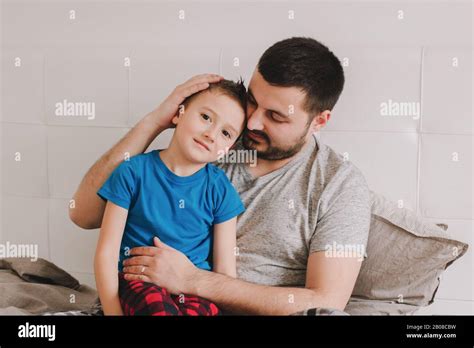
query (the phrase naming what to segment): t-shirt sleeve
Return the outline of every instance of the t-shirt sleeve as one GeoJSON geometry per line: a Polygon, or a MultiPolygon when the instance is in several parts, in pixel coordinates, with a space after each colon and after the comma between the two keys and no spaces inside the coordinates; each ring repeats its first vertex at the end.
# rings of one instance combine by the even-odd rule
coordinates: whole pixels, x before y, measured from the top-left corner
{"type": "Polygon", "coordinates": [[[130,206],[135,189],[135,175],[131,161],[124,161],[115,169],[97,193],[102,199],[110,201],[123,208],[128,210],[130,206]]]}
{"type": "Polygon", "coordinates": [[[226,176],[224,172],[219,169],[220,172],[218,176],[214,185],[214,192],[213,196],[214,202],[214,219],[213,224],[219,224],[239,215],[246,210],[241,200],[239,195],[234,187],[226,176]]]}
{"type": "Polygon", "coordinates": [[[363,175],[356,167],[351,164],[344,169],[337,173],[330,182],[321,196],[320,209],[316,228],[310,241],[309,252],[323,251],[340,246],[357,248],[362,245],[365,251],[369,232],[371,215],[370,194],[367,184],[363,175]]]}

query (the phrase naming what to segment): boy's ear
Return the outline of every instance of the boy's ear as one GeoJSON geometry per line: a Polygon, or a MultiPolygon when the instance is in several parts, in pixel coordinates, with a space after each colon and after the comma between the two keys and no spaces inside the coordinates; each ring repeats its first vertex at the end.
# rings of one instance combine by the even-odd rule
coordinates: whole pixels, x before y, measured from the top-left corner
{"type": "Polygon", "coordinates": [[[175,125],[177,125],[179,120],[179,116],[183,114],[184,114],[185,106],[186,105],[183,104],[179,105],[178,110],[175,116],[173,117],[172,122],[175,125]]]}
{"type": "Polygon", "coordinates": [[[176,114],[172,119],[172,123],[175,125],[179,124],[178,123],[179,118],[179,114],[176,114]]]}

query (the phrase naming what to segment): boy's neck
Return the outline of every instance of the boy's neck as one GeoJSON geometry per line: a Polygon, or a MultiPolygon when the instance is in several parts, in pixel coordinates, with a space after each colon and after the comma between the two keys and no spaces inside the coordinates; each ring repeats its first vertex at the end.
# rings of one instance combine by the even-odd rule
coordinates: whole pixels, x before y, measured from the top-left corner
{"type": "Polygon", "coordinates": [[[182,176],[184,177],[192,175],[198,171],[206,165],[205,163],[195,163],[190,161],[183,156],[178,146],[172,141],[169,147],[159,152],[159,156],[168,169],[178,176],[182,176]]]}

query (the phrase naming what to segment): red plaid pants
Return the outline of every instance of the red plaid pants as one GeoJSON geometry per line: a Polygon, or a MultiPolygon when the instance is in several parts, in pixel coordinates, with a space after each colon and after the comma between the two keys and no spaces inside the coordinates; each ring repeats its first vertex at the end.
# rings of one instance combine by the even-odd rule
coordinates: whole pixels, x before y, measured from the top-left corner
{"type": "Polygon", "coordinates": [[[168,316],[172,315],[183,316],[215,316],[221,314],[217,306],[213,303],[203,298],[185,295],[172,295],[165,289],[151,283],[135,280],[126,280],[123,273],[119,272],[119,293],[120,301],[124,315],[131,316],[168,316]]]}

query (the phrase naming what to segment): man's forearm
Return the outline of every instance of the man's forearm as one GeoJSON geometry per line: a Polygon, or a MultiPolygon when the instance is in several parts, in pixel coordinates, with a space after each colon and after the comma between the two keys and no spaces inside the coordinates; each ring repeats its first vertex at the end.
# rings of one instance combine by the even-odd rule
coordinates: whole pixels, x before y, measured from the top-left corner
{"type": "Polygon", "coordinates": [[[153,111],[145,117],[133,128],[115,145],[100,158],[88,171],[81,182],[73,198],[74,204],[70,207],[69,212],[71,220],[82,228],[89,229],[100,228],[105,207],[105,203],[96,193],[113,171],[124,159],[126,152],[131,157],[145,151],[151,143],[165,128],[159,125],[155,122],[156,117],[153,111]]]}
{"type": "Polygon", "coordinates": [[[198,270],[193,278],[192,293],[193,295],[202,297],[214,302],[225,310],[237,314],[272,315],[287,315],[310,308],[323,307],[334,308],[344,310],[336,299],[331,297],[330,294],[324,294],[312,289],[283,287],[274,287],[254,284],[220,274],[202,270],[198,270]]]}

